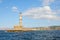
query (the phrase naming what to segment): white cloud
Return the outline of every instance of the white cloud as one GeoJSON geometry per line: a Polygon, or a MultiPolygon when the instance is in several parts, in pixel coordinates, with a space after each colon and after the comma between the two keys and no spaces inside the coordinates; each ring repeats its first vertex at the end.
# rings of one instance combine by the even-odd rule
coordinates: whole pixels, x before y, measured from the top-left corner
{"type": "Polygon", "coordinates": [[[60,14],[60,10],[56,10],[55,9],[56,13],[60,14]]]}
{"type": "Polygon", "coordinates": [[[26,11],[25,11],[23,15],[26,16],[36,19],[42,19],[55,20],[59,20],[60,17],[56,15],[58,13],[54,12],[52,11],[54,10],[50,10],[52,9],[48,6],[46,6],[42,7],[32,8],[26,11]]]}
{"type": "Polygon", "coordinates": [[[48,5],[53,2],[55,1],[53,0],[43,0],[43,4],[44,6],[48,5]]]}
{"type": "Polygon", "coordinates": [[[15,6],[13,6],[12,9],[13,12],[19,12],[18,8],[15,6]]]}

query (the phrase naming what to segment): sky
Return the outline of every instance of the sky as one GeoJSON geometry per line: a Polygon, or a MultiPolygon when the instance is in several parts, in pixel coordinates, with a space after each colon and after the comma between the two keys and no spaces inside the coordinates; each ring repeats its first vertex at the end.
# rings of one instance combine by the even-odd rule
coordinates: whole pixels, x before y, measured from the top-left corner
{"type": "Polygon", "coordinates": [[[31,27],[42,27],[53,26],[57,25],[58,27],[60,24],[60,0],[0,0],[0,28],[4,28],[2,27],[7,28],[12,28],[15,26],[13,25],[18,25],[19,23],[19,13],[22,12],[23,18],[23,26],[26,27],[30,28],[31,27]]]}

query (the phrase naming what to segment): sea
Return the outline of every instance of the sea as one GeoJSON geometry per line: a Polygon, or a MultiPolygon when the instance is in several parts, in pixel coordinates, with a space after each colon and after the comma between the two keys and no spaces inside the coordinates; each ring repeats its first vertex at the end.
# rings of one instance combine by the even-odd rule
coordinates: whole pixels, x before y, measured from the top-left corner
{"type": "Polygon", "coordinates": [[[60,30],[47,30],[43,31],[45,30],[32,31],[28,31],[22,32],[23,31],[19,32],[8,32],[4,30],[0,30],[0,40],[60,40],[60,30]]]}

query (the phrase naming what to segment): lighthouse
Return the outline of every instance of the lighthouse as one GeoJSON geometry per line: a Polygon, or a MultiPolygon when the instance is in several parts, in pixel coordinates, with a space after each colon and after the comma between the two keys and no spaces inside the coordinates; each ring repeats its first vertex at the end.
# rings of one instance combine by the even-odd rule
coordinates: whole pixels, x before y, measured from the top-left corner
{"type": "Polygon", "coordinates": [[[22,13],[20,11],[19,16],[19,24],[14,26],[14,30],[22,30],[23,26],[22,25],[22,13]]]}
{"type": "Polygon", "coordinates": [[[19,16],[19,25],[21,29],[22,27],[22,13],[20,11],[19,16]]]}

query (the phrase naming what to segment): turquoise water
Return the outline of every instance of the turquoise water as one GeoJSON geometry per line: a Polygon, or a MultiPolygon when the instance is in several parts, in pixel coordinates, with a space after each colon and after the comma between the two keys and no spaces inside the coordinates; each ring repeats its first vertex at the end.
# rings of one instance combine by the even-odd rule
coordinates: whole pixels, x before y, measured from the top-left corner
{"type": "Polygon", "coordinates": [[[50,31],[35,31],[23,32],[10,32],[0,31],[0,40],[60,40],[60,30],[54,30],[50,31]]]}

